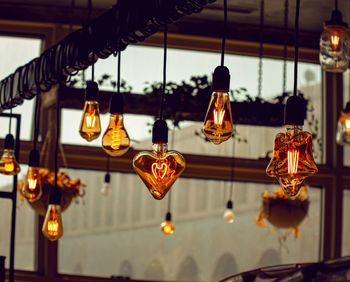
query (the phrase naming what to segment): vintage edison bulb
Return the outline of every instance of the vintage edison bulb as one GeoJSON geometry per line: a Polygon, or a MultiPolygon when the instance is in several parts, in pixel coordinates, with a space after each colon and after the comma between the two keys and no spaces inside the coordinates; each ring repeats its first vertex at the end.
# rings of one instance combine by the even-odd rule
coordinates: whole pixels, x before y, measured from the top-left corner
{"type": "Polygon", "coordinates": [[[40,177],[39,172],[39,168],[37,167],[29,167],[27,173],[22,190],[22,192],[25,198],[30,202],[34,202],[41,198],[42,192],[42,186],[40,177]]]}
{"type": "Polygon", "coordinates": [[[312,155],[312,135],[308,132],[302,130],[302,126],[296,125],[287,125],[287,129],[286,133],[280,133],[276,135],[273,156],[266,170],[268,176],[277,178],[285,194],[290,197],[296,197],[306,178],[311,175],[316,174],[318,170],[312,155]]]}
{"type": "Polygon", "coordinates": [[[233,128],[232,115],[229,94],[230,93],[217,91],[212,94],[210,102],[204,122],[203,128],[203,132],[206,137],[210,141],[215,144],[219,144],[227,140],[232,137],[233,128]]]}
{"type": "Polygon", "coordinates": [[[233,204],[231,200],[227,202],[227,206],[225,211],[223,217],[228,223],[233,223],[235,219],[234,213],[233,210],[233,204]]]}
{"type": "Polygon", "coordinates": [[[348,102],[345,109],[342,111],[338,120],[337,131],[336,140],[338,144],[342,145],[346,144],[350,144],[350,102],[348,102]]]}
{"type": "Polygon", "coordinates": [[[320,38],[320,63],[322,67],[325,71],[334,72],[344,72],[348,68],[349,60],[349,36],[348,31],[347,24],[342,21],[341,13],[337,10],[333,11],[331,20],[325,23],[323,31],[320,38]]]}
{"type": "Polygon", "coordinates": [[[126,153],[130,147],[130,140],[127,132],[124,126],[123,119],[123,115],[118,113],[110,115],[109,123],[108,127],[105,132],[102,139],[102,147],[105,152],[111,156],[114,157],[120,156],[126,153]]]}
{"type": "Polygon", "coordinates": [[[80,125],[80,129],[79,132],[81,136],[82,137],[89,142],[93,140],[98,138],[101,132],[101,125],[100,120],[99,105],[97,101],[85,101],[85,103],[82,117],[80,125]]]}
{"type": "Polygon", "coordinates": [[[154,143],[152,152],[146,151],[141,152],[136,155],[133,160],[133,167],[135,171],[140,177],[145,184],[152,195],[155,199],[159,200],[163,199],[166,194],[179,176],[181,175],[185,168],[185,159],[179,152],[172,150],[167,152],[167,144],[159,143],[154,143]]]}
{"type": "Polygon", "coordinates": [[[44,222],[42,229],[42,232],[45,237],[51,241],[55,241],[61,238],[63,234],[63,227],[61,215],[61,207],[60,205],[50,204],[48,207],[44,222]]]}
{"type": "Polygon", "coordinates": [[[14,151],[11,149],[4,149],[0,162],[0,173],[7,175],[14,175],[19,173],[20,171],[20,167],[14,155],[14,151]]]}
{"type": "Polygon", "coordinates": [[[111,192],[110,175],[111,174],[107,173],[106,172],[104,182],[100,191],[102,195],[108,196],[111,192]]]}
{"type": "Polygon", "coordinates": [[[171,217],[171,213],[169,212],[166,214],[165,221],[162,222],[160,227],[162,232],[166,235],[170,235],[174,233],[175,227],[172,223],[171,217]]]}

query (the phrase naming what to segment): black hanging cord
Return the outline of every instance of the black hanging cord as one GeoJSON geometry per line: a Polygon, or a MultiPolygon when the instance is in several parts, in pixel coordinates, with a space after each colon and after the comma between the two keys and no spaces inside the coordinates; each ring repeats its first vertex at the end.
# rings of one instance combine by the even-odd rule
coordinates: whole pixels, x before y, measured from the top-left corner
{"type": "Polygon", "coordinates": [[[285,0],[284,7],[284,40],[283,59],[284,59],[283,64],[283,83],[282,90],[283,88],[283,93],[285,93],[287,88],[286,83],[287,85],[287,67],[288,47],[288,31],[289,11],[289,0],[285,0]]]}
{"type": "Polygon", "coordinates": [[[295,24],[295,45],[294,64],[294,86],[293,95],[297,96],[298,94],[298,84],[297,86],[298,78],[298,67],[299,47],[299,22],[300,4],[300,0],[296,0],[296,5],[295,24]]]}
{"type": "Polygon", "coordinates": [[[264,18],[264,14],[265,4],[264,0],[261,0],[260,5],[260,35],[259,50],[259,54],[258,73],[258,97],[260,97],[262,93],[262,79],[263,73],[262,75],[263,69],[263,38],[264,18]]]}
{"type": "Polygon", "coordinates": [[[40,96],[37,96],[36,99],[35,103],[34,116],[34,128],[33,145],[33,149],[35,149],[36,151],[38,138],[39,133],[39,129],[40,115],[40,96]]]}
{"type": "Polygon", "coordinates": [[[54,165],[55,177],[54,182],[55,180],[55,189],[57,193],[61,194],[61,191],[59,187],[58,189],[58,160],[59,148],[60,130],[60,102],[59,95],[57,92],[56,116],[56,135],[55,150],[54,165]]]}
{"type": "MultiPolygon", "coordinates": [[[[233,145],[232,146],[232,153],[231,170],[231,184],[229,194],[229,200],[233,201],[232,200],[233,193],[234,179],[234,175],[235,159],[235,142],[236,142],[235,138],[232,138],[233,145]]],[[[235,131],[236,130],[234,126],[234,133],[235,131]]]]}
{"type": "Polygon", "coordinates": [[[9,125],[9,134],[11,134],[12,124],[12,107],[10,110],[9,125]]]}
{"type": "Polygon", "coordinates": [[[94,67],[95,63],[92,63],[91,70],[91,80],[94,81],[95,80],[94,77],[95,79],[94,67]]]}
{"type": "Polygon", "coordinates": [[[335,10],[338,10],[338,0],[335,0],[335,10]]]}
{"type": "Polygon", "coordinates": [[[109,174],[110,172],[110,157],[111,156],[107,155],[106,166],[106,173],[109,174]]]}
{"type": "MultiPolygon", "coordinates": [[[[172,134],[170,146],[170,149],[173,150],[174,148],[175,132],[175,125],[173,125],[172,134]]],[[[171,189],[168,194],[168,211],[170,214],[171,210],[171,189]]]]}
{"type": "Polygon", "coordinates": [[[162,119],[163,119],[164,104],[166,87],[166,76],[167,58],[167,23],[165,23],[164,26],[164,49],[163,68],[163,81],[161,98],[160,113],[159,118],[162,119]]]}
{"type": "Polygon", "coordinates": [[[228,11],[227,0],[224,0],[224,23],[222,37],[221,57],[221,66],[224,66],[224,62],[225,48],[227,35],[228,17],[228,11]]]}
{"type": "Polygon", "coordinates": [[[120,94],[121,80],[120,75],[121,77],[121,53],[122,52],[118,51],[117,66],[117,93],[120,94]]]}

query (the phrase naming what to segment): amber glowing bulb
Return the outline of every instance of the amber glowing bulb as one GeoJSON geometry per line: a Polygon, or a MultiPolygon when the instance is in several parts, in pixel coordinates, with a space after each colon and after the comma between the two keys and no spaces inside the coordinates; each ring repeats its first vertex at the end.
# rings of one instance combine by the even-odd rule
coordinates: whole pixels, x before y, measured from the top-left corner
{"type": "Polygon", "coordinates": [[[302,130],[302,126],[305,118],[305,105],[302,99],[298,96],[292,96],[288,99],[285,111],[285,115],[286,133],[280,133],[276,135],[273,156],[266,170],[267,174],[271,177],[276,177],[280,184],[285,194],[290,197],[296,197],[303,184],[305,179],[310,176],[317,173],[318,169],[313,158],[312,145],[312,135],[308,132],[302,130]]]}
{"type": "Polygon", "coordinates": [[[49,204],[47,211],[42,229],[42,232],[45,237],[51,241],[55,241],[61,238],[63,234],[63,225],[61,215],[61,206],[56,204],[49,204]]]}
{"type": "Polygon", "coordinates": [[[127,132],[124,126],[123,117],[123,98],[122,94],[118,93],[113,95],[111,99],[110,106],[110,115],[109,124],[103,136],[102,141],[102,147],[105,152],[109,155],[113,157],[121,156],[127,152],[130,147],[130,140],[127,132]]]}
{"type": "Polygon", "coordinates": [[[170,212],[167,212],[165,219],[166,220],[162,222],[160,228],[164,235],[172,235],[174,233],[175,227],[172,222],[172,217],[170,212]]]}
{"type": "Polygon", "coordinates": [[[111,174],[107,173],[106,172],[103,185],[100,191],[102,195],[108,196],[111,192],[110,175],[111,174]]]}
{"type": "Polygon", "coordinates": [[[14,153],[14,138],[12,134],[7,134],[5,138],[4,151],[1,157],[0,162],[0,173],[7,175],[14,175],[19,173],[20,171],[20,167],[17,161],[16,160],[14,153]]]}
{"type": "Polygon", "coordinates": [[[40,156],[39,152],[35,149],[33,149],[30,153],[29,158],[27,175],[26,176],[22,190],[22,192],[25,198],[30,202],[34,202],[40,199],[42,194],[42,186],[40,177],[39,172],[40,160],[40,156]]]}
{"type": "Polygon", "coordinates": [[[160,119],[155,122],[153,129],[153,134],[152,138],[153,146],[153,151],[143,151],[135,155],[133,159],[133,167],[135,171],[140,177],[154,198],[158,200],[163,199],[166,194],[179,176],[181,175],[185,168],[185,158],[178,152],[173,150],[169,151],[167,150],[168,134],[168,128],[166,122],[160,119]]]}
{"type": "Polygon", "coordinates": [[[350,144],[350,103],[349,101],[346,105],[345,109],[342,111],[338,120],[337,130],[336,139],[337,143],[340,145],[350,144]]]}
{"type": "Polygon", "coordinates": [[[219,144],[231,138],[233,130],[233,125],[231,108],[229,92],[230,82],[230,76],[228,68],[222,66],[218,66],[215,70],[213,76],[213,91],[208,108],[204,122],[203,127],[203,132],[208,140],[215,144],[219,144]]]}
{"type": "Polygon", "coordinates": [[[233,223],[235,218],[233,210],[233,203],[230,199],[227,203],[225,212],[224,213],[223,218],[229,223],[233,223]]]}
{"type": "Polygon", "coordinates": [[[90,142],[95,139],[98,138],[101,132],[101,128],[99,108],[99,104],[97,101],[98,87],[97,83],[92,81],[88,81],[87,84],[85,96],[85,101],[83,113],[81,120],[79,134],[80,132],[81,137],[90,142]]]}

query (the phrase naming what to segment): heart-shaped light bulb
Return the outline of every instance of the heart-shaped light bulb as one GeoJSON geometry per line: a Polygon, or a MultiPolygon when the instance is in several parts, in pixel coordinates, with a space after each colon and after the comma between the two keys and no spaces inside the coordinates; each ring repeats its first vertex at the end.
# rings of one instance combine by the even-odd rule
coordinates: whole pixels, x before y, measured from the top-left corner
{"type": "Polygon", "coordinates": [[[166,151],[166,144],[154,144],[154,151],[144,151],[137,154],[133,160],[133,167],[135,171],[140,177],[145,184],[152,195],[155,199],[159,200],[163,199],[166,194],[179,176],[181,175],[185,168],[185,159],[178,151],[166,151]]]}

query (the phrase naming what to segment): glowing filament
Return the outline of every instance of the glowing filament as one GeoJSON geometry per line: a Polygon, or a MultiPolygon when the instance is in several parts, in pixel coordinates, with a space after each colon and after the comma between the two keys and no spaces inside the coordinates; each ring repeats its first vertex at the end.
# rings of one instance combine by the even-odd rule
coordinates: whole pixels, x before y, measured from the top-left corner
{"type": "Polygon", "coordinates": [[[96,119],[95,112],[91,115],[87,115],[86,118],[86,124],[88,128],[91,128],[95,127],[96,119]]]}
{"type": "Polygon", "coordinates": [[[338,35],[334,34],[333,36],[332,34],[330,38],[331,40],[332,49],[338,49],[340,41],[340,37],[338,35]]]}
{"type": "Polygon", "coordinates": [[[168,166],[167,164],[163,162],[162,163],[154,162],[151,167],[152,169],[153,176],[158,180],[162,180],[165,176],[168,170],[168,166]]]}
{"type": "Polygon", "coordinates": [[[56,236],[58,233],[58,229],[59,225],[57,220],[56,219],[52,219],[48,222],[47,233],[51,236],[56,236]]]}
{"type": "Polygon", "coordinates": [[[27,183],[28,181],[28,188],[32,190],[34,190],[36,187],[37,183],[37,179],[28,179],[27,183]]]}
{"type": "Polygon", "coordinates": [[[4,170],[7,172],[13,172],[14,170],[14,163],[12,162],[7,162],[9,163],[5,163],[4,166],[4,170]]]}
{"type": "Polygon", "coordinates": [[[288,150],[288,173],[291,174],[295,174],[299,171],[298,170],[299,152],[296,150],[288,150]]]}
{"type": "Polygon", "coordinates": [[[121,134],[120,129],[115,129],[117,130],[113,130],[111,134],[111,138],[112,140],[111,145],[112,149],[117,150],[120,148],[121,142],[121,134]]]}
{"type": "Polygon", "coordinates": [[[172,221],[164,221],[161,225],[161,229],[164,234],[166,235],[170,235],[174,233],[175,226],[174,228],[174,225],[170,222],[172,221]]]}
{"type": "Polygon", "coordinates": [[[345,120],[345,126],[347,130],[350,130],[350,119],[346,119],[348,120],[345,120]]]}
{"type": "Polygon", "coordinates": [[[220,109],[218,110],[214,109],[213,113],[214,115],[214,124],[216,125],[220,125],[220,126],[222,125],[225,113],[225,110],[220,109]]]}

